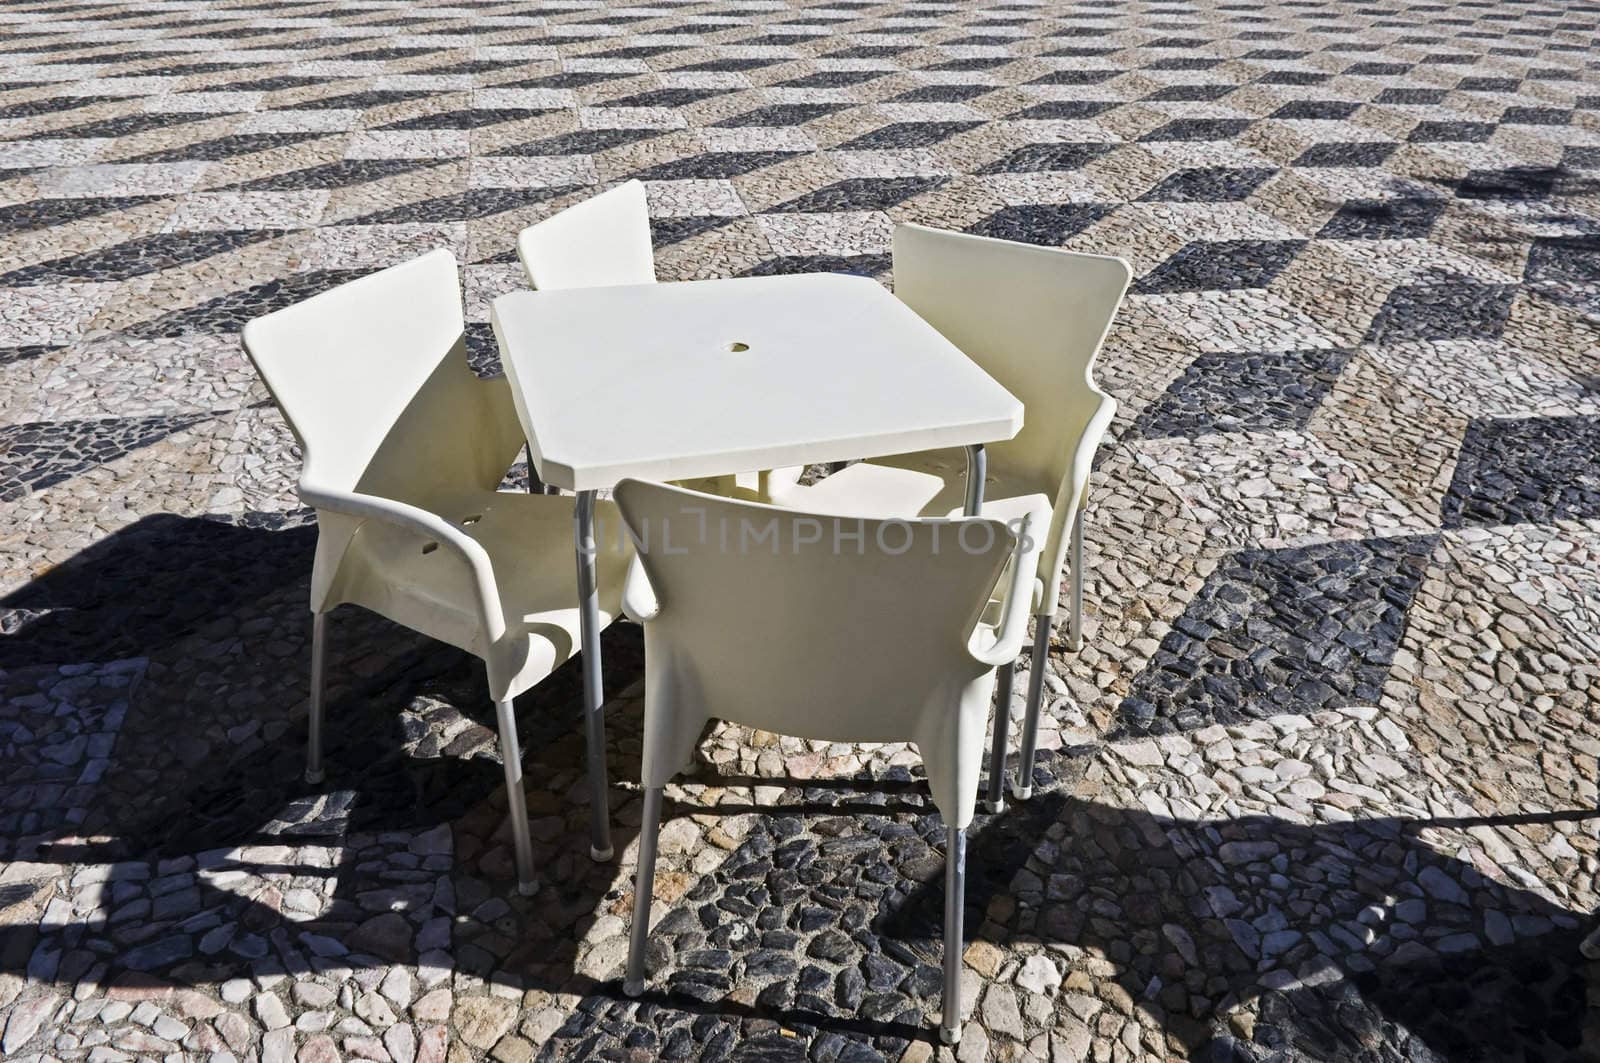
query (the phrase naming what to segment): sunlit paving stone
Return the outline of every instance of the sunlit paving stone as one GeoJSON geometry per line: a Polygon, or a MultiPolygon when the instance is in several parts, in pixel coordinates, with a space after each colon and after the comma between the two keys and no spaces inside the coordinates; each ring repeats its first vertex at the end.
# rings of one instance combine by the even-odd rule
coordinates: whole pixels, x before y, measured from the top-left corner
{"type": "MultiPolygon", "coordinates": [[[[1590,941],[1600,894],[1600,13],[1592,4],[1397,1],[753,4],[105,3],[56,0],[0,6],[0,1059],[268,1063],[674,1060],[1506,1063],[1600,1058],[1600,944],[1590,941]],[[489,302],[525,283],[513,242],[519,230],[632,177],[645,183],[659,281],[833,271],[893,282],[892,230],[901,221],[1127,259],[1135,277],[1095,371],[1119,405],[1087,494],[1082,649],[1069,649],[1065,599],[1044,667],[1040,749],[1029,795],[970,827],[964,941],[943,940],[945,834],[913,746],[831,744],[713,723],[665,795],[643,995],[622,992],[641,816],[643,638],[632,623],[604,633],[614,860],[591,860],[580,664],[572,661],[516,700],[538,892],[519,895],[495,719],[476,659],[354,608],[331,615],[324,781],[304,782],[315,514],[294,493],[304,454],[238,344],[244,323],[439,246],[456,253],[466,302],[465,356],[480,378],[500,372],[489,302]],[[938,1042],[945,948],[960,947],[965,1027],[959,1046],[938,1042]]],[[[1023,651],[1010,704],[1013,773],[1031,660],[1023,651]]],[[[797,364],[794,389],[848,387],[797,364]]],[[[521,492],[529,467],[518,459],[501,486],[521,492]]]]}

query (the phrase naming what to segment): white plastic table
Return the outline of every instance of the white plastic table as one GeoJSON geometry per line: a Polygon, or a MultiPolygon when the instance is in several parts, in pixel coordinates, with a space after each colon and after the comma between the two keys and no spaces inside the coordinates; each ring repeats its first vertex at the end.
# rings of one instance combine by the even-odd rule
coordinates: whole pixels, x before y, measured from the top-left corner
{"type": "Polygon", "coordinates": [[[490,316],[534,465],[543,483],[577,492],[576,537],[589,774],[593,812],[592,856],[610,858],[593,517],[595,492],[628,477],[675,480],[959,446],[968,448],[967,513],[980,511],[984,478],[983,444],[1013,438],[1023,424],[1023,404],[876,281],[837,273],[510,293],[495,299],[490,316]]]}

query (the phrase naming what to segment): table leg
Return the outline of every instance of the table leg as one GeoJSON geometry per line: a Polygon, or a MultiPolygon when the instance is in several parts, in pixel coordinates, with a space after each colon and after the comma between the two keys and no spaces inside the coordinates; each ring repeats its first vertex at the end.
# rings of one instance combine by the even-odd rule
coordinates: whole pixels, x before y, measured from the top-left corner
{"type": "Polygon", "coordinates": [[[540,478],[531,455],[531,445],[525,445],[524,455],[527,467],[527,491],[531,494],[545,494],[545,487],[540,478]]]}
{"type": "Polygon", "coordinates": [[[525,454],[528,471],[528,480],[527,489],[530,494],[559,495],[560,489],[552,485],[543,483],[539,476],[537,469],[532,458],[531,445],[526,445],[525,454]]]}
{"type": "Polygon", "coordinates": [[[605,731],[603,712],[604,699],[600,642],[600,625],[595,568],[597,549],[594,528],[595,491],[577,492],[575,511],[575,532],[582,661],[584,684],[584,709],[591,808],[591,857],[597,861],[610,860],[613,854],[610,833],[605,731]]]}
{"type": "Polygon", "coordinates": [[[967,445],[966,494],[964,514],[968,516],[980,515],[983,500],[986,474],[986,454],[983,444],[967,445]]]}

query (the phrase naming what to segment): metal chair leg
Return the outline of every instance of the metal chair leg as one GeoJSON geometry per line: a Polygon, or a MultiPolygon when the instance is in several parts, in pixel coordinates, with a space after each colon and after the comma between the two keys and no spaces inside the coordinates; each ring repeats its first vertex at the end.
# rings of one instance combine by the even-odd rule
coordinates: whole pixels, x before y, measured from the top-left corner
{"type": "Polygon", "coordinates": [[[314,613],[313,617],[311,647],[311,668],[306,769],[304,774],[305,782],[313,785],[321,783],[325,777],[323,762],[322,736],[325,707],[326,633],[326,613],[314,613]]]}
{"type": "Polygon", "coordinates": [[[982,444],[973,444],[966,447],[967,461],[966,467],[964,516],[976,516],[981,514],[985,491],[987,472],[986,450],[982,444]]]}
{"type": "Polygon", "coordinates": [[[1085,510],[1079,509],[1074,519],[1070,542],[1070,553],[1071,603],[1067,646],[1073,653],[1082,649],[1083,601],[1084,563],[1083,537],[1086,515],[1085,510]]]}
{"type": "Polygon", "coordinates": [[[663,788],[645,788],[638,863],[636,875],[634,906],[630,935],[627,970],[623,988],[626,995],[636,997],[643,991],[645,975],[644,967],[646,942],[648,937],[650,912],[653,900],[654,871],[660,822],[663,788]]]}
{"type": "Polygon", "coordinates": [[[1027,800],[1031,797],[1034,762],[1036,755],[1043,689],[1048,662],[1049,641],[1054,617],[1047,615],[1036,615],[1034,639],[1031,651],[1028,693],[1019,759],[1017,779],[1012,791],[1018,800],[1027,800]]]}
{"type": "Polygon", "coordinates": [[[991,814],[998,814],[1004,810],[1004,783],[1010,712],[1009,707],[1011,701],[1014,675],[1014,665],[1008,662],[997,669],[995,712],[985,808],[991,814]]]}
{"type": "Polygon", "coordinates": [[[960,997],[960,974],[964,948],[963,931],[966,845],[965,829],[951,827],[947,829],[946,886],[944,932],[944,977],[940,1039],[944,1044],[952,1045],[960,1042],[962,1021],[960,997]]]}
{"type": "Polygon", "coordinates": [[[513,701],[508,699],[495,703],[507,792],[508,809],[513,837],[519,894],[530,896],[537,892],[538,885],[535,877],[533,855],[513,701]]]}

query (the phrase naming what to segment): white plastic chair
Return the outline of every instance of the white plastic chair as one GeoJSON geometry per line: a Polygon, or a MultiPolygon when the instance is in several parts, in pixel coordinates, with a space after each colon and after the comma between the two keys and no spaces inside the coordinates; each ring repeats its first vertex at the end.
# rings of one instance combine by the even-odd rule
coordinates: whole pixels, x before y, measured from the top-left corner
{"type": "MultiPolygon", "coordinates": [[[[895,294],[1025,403],[1026,426],[1013,440],[989,445],[983,515],[1008,520],[1036,493],[1052,498],[1038,571],[1040,583],[1023,740],[1015,795],[1024,800],[1030,796],[1046,662],[1069,538],[1072,580],[1069,647],[1078,651],[1082,643],[1083,517],[1093,456],[1116,410],[1116,402],[1094,383],[1092,365],[1133,274],[1125,261],[901,223],[892,238],[895,294]]],[[[799,485],[797,469],[776,470],[769,476],[769,497],[775,504],[817,512],[878,516],[959,515],[965,498],[965,451],[951,450],[902,455],[856,463],[810,486],[799,485]]],[[[986,805],[992,813],[1003,808],[1003,761],[1011,693],[1011,668],[1002,669],[994,740],[1001,771],[990,776],[986,805]]]]}
{"type": "MultiPolygon", "coordinates": [[[[656,283],[646,189],[636,178],[565,209],[518,232],[516,249],[531,287],[541,290],[656,283]]],[[[538,483],[529,452],[529,491],[555,491],[538,483]]]]}
{"type": "MultiPolygon", "coordinates": [[[[321,782],[326,614],[340,603],[354,603],[483,659],[496,708],[519,882],[524,894],[536,888],[512,699],[572,656],[579,639],[577,575],[573,557],[574,499],[495,490],[524,440],[507,385],[475,378],[465,358],[461,294],[454,256],[442,249],[351,282],[250,322],[242,331],[245,348],[304,450],[298,496],[317,511],[319,531],[309,598],[314,617],[307,780],[321,782]]],[[[602,622],[616,618],[628,556],[612,535],[596,557],[602,622]]]]}
{"type": "MultiPolygon", "coordinates": [[[[915,742],[926,767],[931,796],[948,826],[942,1035],[948,1044],[959,1039],[965,830],[972,821],[995,668],[1015,660],[1025,634],[1039,544],[1027,520],[1013,533],[995,520],[837,520],[635,480],[623,480],[614,493],[638,552],[624,592],[624,609],[645,627],[646,673],[642,776],[644,806],[625,992],[641,993],[663,787],[688,761],[707,721],[714,718],[821,741],[915,742]],[[988,606],[1009,559],[1010,573],[999,608],[988,606]]],[[[1041,495],[1025,513],[1042,520],[1049,503],[1041,495]]]]}
{"type": "Polygon", "coordinates": [[[574,205],[521,231],[516,239],[517,252],[533,289],[541,290],[645,284],[656,282],[645,185],[635,179],[574,205]]]}
{"type": "MultiPolygon", "coordinates": [[[[618,286],[656,283],[647,194],[644,184],[635,178],[567,208],[519,232],[517,239],[517,252],[531,286],[536,290],[618,286]]],[[[682,485],[734,497],[759,498],[761,473],[743,473],[681,481],[682,485]]],[[[530,483],[536,476],[530,460],[530,483]]]]}

